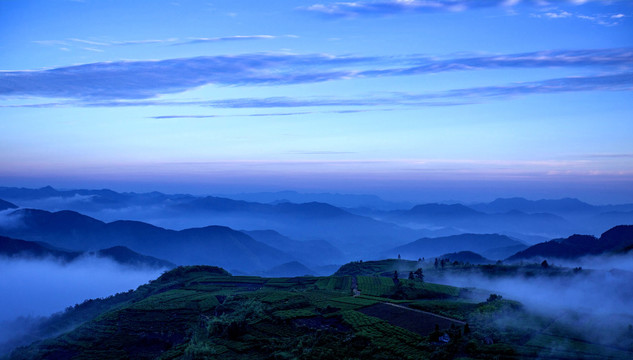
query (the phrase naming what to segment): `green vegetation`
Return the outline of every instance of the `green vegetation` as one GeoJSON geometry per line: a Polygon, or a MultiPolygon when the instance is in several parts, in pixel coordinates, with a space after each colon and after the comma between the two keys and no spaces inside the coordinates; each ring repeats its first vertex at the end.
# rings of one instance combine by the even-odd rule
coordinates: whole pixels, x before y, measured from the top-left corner
{"type": "MultiPolygon", "coordinates": [[[[632,358],[631,339],[618,339],[624,346],[606,346],[566,335],[576,333],[553,319],[528,314],[519,303],[491,293],[487,301],[476,302],[462,296],[466,293],[458,288],[424,282],[419,279],[394,281],[389,267],[404,262],[396,260],[368,263],[370,274],[323,277],[269,278],[233,276],[221,269],[212,267],[181,267],[164,274],[156,280],[133,291],[102,299],[91,300],[71,308],[50,320],[46,326],[59,332],[75,329],[55,337],[15,350],[10,359],[288,359],[449,359],[453,358],[506,359],[533,358],[550,359],[601,358],[624,359],[632,358]]],[[[348,269],[362,270],[358,262],[348,269]]]]}

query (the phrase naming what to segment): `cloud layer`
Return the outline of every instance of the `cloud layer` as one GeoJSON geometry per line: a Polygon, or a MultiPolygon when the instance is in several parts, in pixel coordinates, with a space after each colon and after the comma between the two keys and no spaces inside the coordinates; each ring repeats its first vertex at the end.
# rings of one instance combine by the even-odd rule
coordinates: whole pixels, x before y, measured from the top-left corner
{"type": "Polygon", "coordinates": [[[310,54],[304,55],[279,53],[263,53],[185,58],[150,61],[120,61],[93,63],[41,70],[0,72],[0,96],[30,96],[87,100],[148,99],[164,94],[181,92],[206,85],[242,86],[247,85],[281,85],[311,83],[327,81],[390,76],[409,76],[443,72],[508,68],[580,67],[628,69],[633,63],[633,49],[629,48],[558,51],[547,51],[513,54],[445,59],[438,59],[420,56],[388,57],[338,56],[323,54],[310,54]]]}
{"type": "MultiPolygon", "coordinates": [[[[445,12],[458,12],[470,9],[497,7],[505,7],[510,8],[520,4],[527,4],[539,6],[551,6],[557,2],[552,1],[538,0],[487,0],[483,1],[461,0],[379,0],[373,1],[336,2],[325,4],[314,4],[303,9],[328,16],[339,17],[351,17],[367,15],[389,15],[403,13],[422,13],[445,12]]],[[[598,2],[607,3],[606,1],[596,0],[564,0],[557,3],[565,3],[576,5],[580,5],[590,2],[598,2]]]]}

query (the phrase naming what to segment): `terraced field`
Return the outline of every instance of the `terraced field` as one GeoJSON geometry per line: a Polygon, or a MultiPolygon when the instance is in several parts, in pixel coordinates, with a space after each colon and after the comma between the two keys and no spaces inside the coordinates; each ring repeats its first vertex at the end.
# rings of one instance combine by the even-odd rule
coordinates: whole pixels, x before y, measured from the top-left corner
{"type": "Polygon", "coordinates": [[[225,359],[373,359],[495,358],[588,359],[610,358],[619,360],[633,358],[633,349],[609,347],[564,336],[573,333],[551,319],[537,318],[526,312],[516,302],[498,299],[477,303],[460,297],[461,290],[457,288],[402,279],[396,285],[391,277],[355,276],[361,296],[353,296],[354,275],[324,277],[268,278],[232,276],[221,269],[210,267],[188,267],[176,269],[133,291],[102,299],[93,300],[69,309],[46,325],[51,329],[67,328],[74,323],[74,331],[18,349],[8,359],[225,359]],[[448,343],[437,342],[437,336],[444,333],[452,335],[448,343]],[[513,323],[531,325],[520,327],[509,326],[513,323]],[[470,323],[470,331],[466,331],[465,322],[470,323]]]}

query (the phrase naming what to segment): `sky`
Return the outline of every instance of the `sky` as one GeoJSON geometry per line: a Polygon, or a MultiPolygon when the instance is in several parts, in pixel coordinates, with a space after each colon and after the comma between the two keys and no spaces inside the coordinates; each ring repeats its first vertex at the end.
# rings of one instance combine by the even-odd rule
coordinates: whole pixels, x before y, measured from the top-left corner
{"type": "Polygon", "coordinates": [[[0,0],[0,186],[83,188],[110,188],[121,191],[158,191],[208,194],[290,190],[313,192],[374,193],[387,199],[422,201],[478,201],[510,196],[537,198],[575,197],[595,203],[633,203],[633,1],[593,0],[375,0],[343,2],[317,0],[223,1],[173,0],[0,0]]]}

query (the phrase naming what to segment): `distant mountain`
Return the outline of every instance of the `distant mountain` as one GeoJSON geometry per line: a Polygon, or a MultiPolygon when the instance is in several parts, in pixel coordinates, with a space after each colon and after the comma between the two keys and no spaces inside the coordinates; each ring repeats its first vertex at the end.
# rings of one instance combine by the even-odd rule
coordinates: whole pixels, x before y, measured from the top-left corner
{"type": "Polygon", "coordinates": [[[416,230],[375,219],[371,217],[358,215],[327,203],[312,201],[304,203],[279,202],[274,204],[237,200],[213,196],[169,195],[155,192],[149,193],[119,193],[108,190],[58,190],[48,187],[39,189],[7,188],[0,188],[0,198],[18,202],[20,206],[47,210],[53,212],[64,210],[73,210],[100,220],[107,222],[123,219],[141,221],[165,228],[176,229],[185,229],[195,227],[202,227],[213,224],[248,230],[263,230],[272,229],[294,239],[309,240],[325,240],[335,245],[349,257],[370,257],[396,243],[408,241],[424,236],[430,236],[431,232],[424,230],[416,230]]]}
{"type": "Polygon", "coordinates": [[[573,227],[567,220],[557,215],[542,213],[529,214],[518,210],[512,210],[505,212],[492,214],[481,212],[461,204],[422,204],[407,210],[393,211],[384,215],[384,219],[404,226],[434,228],[438,227],[458,229],[462,232],[483,233],[491,233],[508,232],[523,233],[527,235],[545,235],[556,236],[560,234],[566,234],[572,231],[573,227]]]}
{"type": "Polygon", "coordinates": [[[81,252],[67,251],[56,249],[47,244],[10,238],[4,236],[0,236],[0,256],[12,258],[35,259],[53,258],[65,262],[69,262],[74,260],[82,254],[81,252]]]}
{"type": "Polygon", "coordinates": [[[375,195],[359,194],[320,193],[301,193],[293,191],[282,191],[278,192],[244,193],[239,194],[221,195],[222,197],[252,202],[279,204],[284,202],[301,203],[315,202],[328,203],[337,207],[350,208],[361,208],[363,207],[382,210],[392,210],[412,207],[410,203],[399,203],[386,201],[375,195]]]}
{"type": "Polygon", "coordinates": [[[142,255],[133,251],[126,247],[122,246],[116,246],[106,249],[99,250],[94,253],[98,258],[109,258],[120,264],[135,267],[167,268],[171,269],[176,267],[176,265],[168,261],[149,256],[142,255]]]}
{"type": "Polygon", "coordinates": [[[279,264],[293,260],[292,257],[279,250],[257,241],[244,233],[221,226],[212,226],[174,231],[135,221],[118,221],[106,223],[72,211],[51,212],[31,209],[18,209],[7,215],[23,225],[16,227],[0,227],[0,232],[13,237],[34,241],[44,241],[63,248],[84,251],[122,245],[152,256],[165,259],[178,264],[214,264],[241,269],[246,271],[263,270],[279,264]]]}
{"type": "Polygon", "coordinates": [[[415,206],[409,210],[393,212],[397,214],[400,214],[405,217],[419,218],[420,217],[427,219],[440,219],[449,218],[449,219],[465,217],[475,217],[482,216],[485,215],[468,207],[461,204],[437,204],[424,204],[415,206]]]}
{"type": "Polygon", "coordinates": [[[263,275],[269,277],[295,277],[300,276],[313,275],[314,271],[297,261],[293,261],[291,262],[285,263],[274,267],[264,272],[263,275]]]}
{"type": "Polygon", "coordinates": [[[437,257],[443,254],[464,251],[470,251],[478,253],[482,253],[486,251],[513,246],[523,245],[518,241],[504,235],[494,234],[463,234],[451,236],[434,238],[423,238],[402,246],[397,247],[385,253],[386,256],[393,257],[399,254],[404,258],[415,259],[422,257],[437,257]]]}
{"type": "Polygon", "coordinates": [[[518,244],[520,245],[515,245],[503,247],[496,248],[488,250],[482,251],[480,254],[486,258],[494,260],[503,260],[515,254],[520,251],[524,250],[528,248],[528,246],[523,244],[518,244]]]}
{"type": "Polygon", "coordinates": [[[0,236],[0,256],[16,259],[25,259],[29,260],[38,259],[52,259],[68,263],[75,261],[82,257],[94,256],[100,258],[108,258],[121,265],[132,267],[163,268],[171,269],[175,267],[174,263],[148,256],[142,255],[122,246],[119,246],[94,252],[87,252],[63,250],[46,243],[21,240],[0,236]]]}
{"type": "Polygon", "coordinates": [[[626,251],[633,246],[633,225],[621,225],[613,228],[603,233],[599,238],[589,235],[573,235],[567,238],[548,241],[534,245],[508,258],[509,261],[533,258],[554,258],[569,259],[576,258],[588,255],[597,255],[605,253],[621,252],[626,251]]]}
{"type": "Polygon", "coordinates": [[[18,206],[14,204],[4,200],[0,199],[0,211],[2,210],[13,209],[18,208],[18,206]]]}
{"type": "Polygon", "coordinates": [[[487,213],[503,213],[515,210],[527,213],[548,213],[557,214],[580,213],[588,213],[597,211],[598,207],[594,206],[573,198],[566,198],[554,200],[528,200],[524,198],[516,197],[514,198],[499,198],[489,203],[471,205],[472,208],[487,213]]]}
{"type": "Polygon", "coordinates": [[[288,238],[273,230],[255,230],[251,231],[242,231],[254,239],[272,247],[279,249],[283,249],[284,252],[301,261],[307,264],[312,264],[323,265],[335,263],[340,263],[344,262],[344,254],[338,249],[327,241],[321,240],[313,240],[299,241],[288,238]]]}
{"type": "Polygon", "coordinates": [[[169,210],[176,214],[187,214],[191,217],[198,216],[205,221],[248,230],[272,229],[294,239],[311,240],[325,240],[334,245],[348,256],[355,258],[373,256],[394,243],[400,243],[423,236],[426,232],[412,229],[364,216],[355,215],[342,209],[329,204],[314,202],[298,204],[292,203],[267,204],[255,203],[212,197],[205,197],[172,205],[169,210]]]}
{"type": "Polygon", "coordinates": [[[476,265],[485,264],[490,264],[495,262],[482,256],[481,255],[471,251],[461,251],[459,252],[451,253],[440,256],[440,258],[445,259],[449,259],[449,261],[456,261],[464,263],[468,263],[476,265]]]}
{"type": "Polygon", "coordinates": [[[594,216],[586,221],[588,221],[601,229],[611,228],[620,224],[633,224],[633,210],[629,211],[612,211],[604,212],[594,216]]]}

